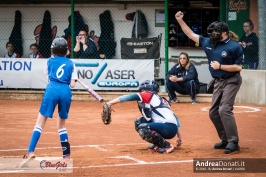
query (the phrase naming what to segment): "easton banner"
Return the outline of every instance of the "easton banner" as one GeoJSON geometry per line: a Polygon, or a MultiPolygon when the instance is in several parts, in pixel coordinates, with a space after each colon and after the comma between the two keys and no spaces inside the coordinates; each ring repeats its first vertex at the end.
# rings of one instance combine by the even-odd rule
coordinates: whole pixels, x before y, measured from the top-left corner
{"type": "MultiPolygon", "coordinates": [[[[84,83],[90,87],[95,90],[137,90],[140,83],[146,80],[154,80],[154,60],[151,59],[147,60],[128,60],[114,59],[110,60],[76,59],[71,60],[74,62],[76,67],[79,79],[84,83]]],[[[43,89],[47,86],[48,80],[47,75],[44,74],[44,70],[46,65],[47,59],[10,59],[0,58],[0,88],[24,88],[43,89]]],[[[84,89],[80,84],[76,84],[76,87],[73,89],[84,89]]]]}
{"type": "Polygon", "coordinates": [[[122,38],[120,42],[121,42],[121,58],[124,59],[159,59],[160,57],[160,51],[158,38],[154,37],[156,38],[140,38],[142,39],[136,38],[122,38]]]}

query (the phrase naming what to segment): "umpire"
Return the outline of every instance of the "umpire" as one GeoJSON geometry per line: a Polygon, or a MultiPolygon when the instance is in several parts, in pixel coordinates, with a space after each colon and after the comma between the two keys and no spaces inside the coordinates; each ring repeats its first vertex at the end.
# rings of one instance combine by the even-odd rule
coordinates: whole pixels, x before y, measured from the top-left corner
{"type": "Polygon", "coordinates": [[[237,92],[238,92],[242,82],[242,79],[240,75],[240,71],[242,71],[243,49],[238,43],[230,39],[228,35],[229,33],[228,25],[223,22],[214,22],[209,25],[207,29],[208,37],[204,37],[201,35],[195,34],[187,25],[183,20],[184,14],[180,11],[176,13],[175,17],[177,21],[181,27],[183,31],[189,38],[195,42],[200,44],[205,52],[207,56],[209,65],[209,69],[212,76],[215,80],[214,85],[214,90],[212,100],[212,105],[209,112],[210,119],[211,119],[216,129],[219,136],[222,141],[215,144],[214,147],[216,149],[225,149],[224,153],[229,154],[235,151],[241,150],[238,144],[239,140],[237,128],[233,112],[232,112],[235,99],[237,92]]]}

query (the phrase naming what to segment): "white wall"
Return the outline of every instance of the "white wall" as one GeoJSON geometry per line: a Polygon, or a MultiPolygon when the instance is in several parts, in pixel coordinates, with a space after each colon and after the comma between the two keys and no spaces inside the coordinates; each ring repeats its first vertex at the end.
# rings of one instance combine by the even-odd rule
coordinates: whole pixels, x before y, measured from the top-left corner
{"type": "Polygon", "coordinates": [[[246,103],[257,104],[266,105],[266,71],[264,70],[242,70],[241,74],[242,78],[242,84],[238,93],[236,97],[236,102],[242,103],[246,103]]]}

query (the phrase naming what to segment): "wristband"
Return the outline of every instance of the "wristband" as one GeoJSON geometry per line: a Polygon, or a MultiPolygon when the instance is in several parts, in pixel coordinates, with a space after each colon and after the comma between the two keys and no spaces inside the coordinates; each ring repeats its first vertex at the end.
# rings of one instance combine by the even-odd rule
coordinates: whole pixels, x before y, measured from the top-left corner
{"type": "Polygon", "coordinates": [[[221,64],[219,64],[219,68],[221,71],[221,64]]]}

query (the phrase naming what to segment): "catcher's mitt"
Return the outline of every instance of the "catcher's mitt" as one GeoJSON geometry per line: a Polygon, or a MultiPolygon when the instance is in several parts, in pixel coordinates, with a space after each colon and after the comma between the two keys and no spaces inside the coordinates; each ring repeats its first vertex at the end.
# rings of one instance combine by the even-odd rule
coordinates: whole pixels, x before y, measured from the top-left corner
{"type": "Polygon", "coordinates": [[[103,106],[103,108],[102,115],[101,113],[103,123],[107,125],[108,123],[109,125],[112,119],[111,118],[111,114],[112,110],[110,106],[109,105],[105,103],[103,106]]]}

